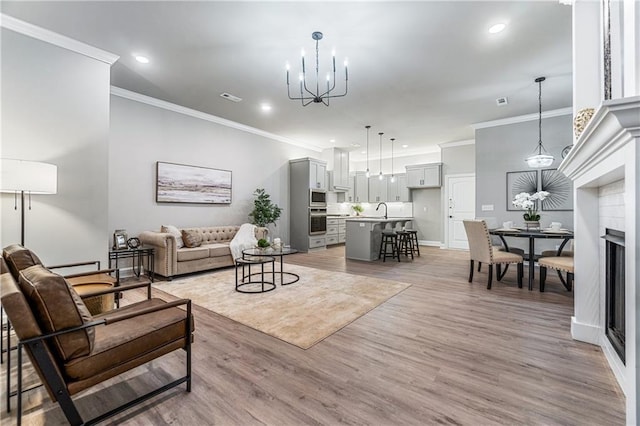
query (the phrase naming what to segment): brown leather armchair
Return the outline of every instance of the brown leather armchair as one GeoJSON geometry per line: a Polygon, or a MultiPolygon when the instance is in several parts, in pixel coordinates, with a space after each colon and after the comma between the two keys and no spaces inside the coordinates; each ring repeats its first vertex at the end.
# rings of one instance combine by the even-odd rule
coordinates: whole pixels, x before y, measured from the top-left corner
{"type": "MultiPolygon", "coordinates": [[[[20,270],[17,282],[11,273],[3,273],[0,281],[3,307],[13,327],[17,338],[18,376],[18,424],[21,424],[22,396],[22,349],[24,348],[52,400],[58,402],[70,424],[75,425],[97,423],[185,382],[186,390],[191,391],[191,348],[194,326],[190,300],[183,299],[172,302],[151,298],[99,315],[92,316],[74,289],[65,278],[52,272],[40,264],[36,264],[20,270]],[[70,396],[177,349],[186,350],[186,374],[159,388],[111,410],[93,419],[83,420],[70,396]]],[[[150,296],[150,283],[133,284],[102,291],[97,295],[145,287],[150,296]]],[[[13,260],[10,255],[6,260],[10,271],[13,260]]]]}

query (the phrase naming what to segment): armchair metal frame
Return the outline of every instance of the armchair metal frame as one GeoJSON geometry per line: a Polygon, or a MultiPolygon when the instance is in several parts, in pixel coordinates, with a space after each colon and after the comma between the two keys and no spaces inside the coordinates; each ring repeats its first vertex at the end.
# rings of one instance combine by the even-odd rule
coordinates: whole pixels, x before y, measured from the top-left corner
{"type": "MultiPolygon", "coordinates": [[[[191,357],[192,327],[191,322],[192,314],[191,299],[181,299],[158,306],[153,306],[135,310],[118,315],[116,310],[111,316],[79,326],[18,341],[17,346],[17,390],[12,394],[17,396],[17,425],[21,426],[22,416],[22,394],[32,388],[22,390],[22,349],[27,348],[31,353],[33,362],[37,364],[43,379],[56,396],[57,401],[70,425],[92,425],[105,420],[185,382],[187,392],[191,392],[191,357]],[[150,313],[186,305],[186,316],[185,345],[184,349],[186,353],[186,375],[121,405],[107,412],[85,421],[80,415],[71,397],[63,377],[57,373],[57,369],[47,352],[48,350],[45,346],[48,340],[54,337],[88,328],[111,324],[121,321],[150,313]]],[[[151,299],[151,283],[147,282],[120,286],[110,289],[87,293],[83,298],[147,287],[147,299],[151,299]]]]}

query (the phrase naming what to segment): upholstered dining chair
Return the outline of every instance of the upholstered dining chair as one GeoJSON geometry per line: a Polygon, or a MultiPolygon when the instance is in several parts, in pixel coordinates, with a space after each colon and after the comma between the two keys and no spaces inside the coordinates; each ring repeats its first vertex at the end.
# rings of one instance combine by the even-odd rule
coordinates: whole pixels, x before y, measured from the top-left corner
{"type": "Polygon", "coordinates": [[[561,282],[568,291],[571,292],[574,278],[574,260],[573,256],[552,256],[550,257],[543,257],[538,260],[538,264],[540,268],[540,286],[539,288],[540,292],[544,292],[547,273],[547,268],[554,269],[557,271],[561,282]],[[561,275],[564,271],[567,275],[566,282],[561,275]]]}
{"type": "Polygon", "coordinates": [[[474,261],[482,262],[487,264],[489,268],[488,275],[487,289],[491,289],[493,276],[493,266],[496,265],[497,271],[497,280],[500,281],[506,273],[509,264],[517,264],[517,271],[518,287],[522,289],[523,265],[523,257],[517,254],[501,251],[492,244],[489,232],[485,220],[464,220],[463,222],[469,243],[470,261],[470,267],[469,282],[472,282],[474,270],[474,261]],[[504,271],[501,271],[500,265],[505,265],[504,271]]]}
{"type": "MultiPolygon", "coordinates": [[[[496,236],[491,236],[492,244],[494,248],[500,251],[506,251],[517,254],[521,256],[525,257],[525,253],[523,249],[515,247],[505,247],[505,246],[500,238],[496,236]]],[[[498,223],[496,217],[476,217],[475,220],[484,220],[486,223],[488,229],[498,228],[498,223]]],[[[481,270],[482,262],[478,262],[478,267],[477,271],[480,272],[481,270]]]]}

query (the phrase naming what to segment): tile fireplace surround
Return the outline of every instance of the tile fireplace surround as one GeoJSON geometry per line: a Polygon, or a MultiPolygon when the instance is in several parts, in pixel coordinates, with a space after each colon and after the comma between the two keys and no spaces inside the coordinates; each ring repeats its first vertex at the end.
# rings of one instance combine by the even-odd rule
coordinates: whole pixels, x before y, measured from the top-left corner
{"type": "Polygon", "coordinates": [[[640,366],[640,354],[637,349],[640,314],[636,308],[640,306],[636,301],[640,294],[635,285],[640,282],[638,230],[640,223],[640,96],[604,101],[558,169],[574,182],[575,271],[574,302],[574,314],[571,325],[571,332],[574,339],[601,346],[608,362],[626,396],[626,406],[627,424],[636,424],[639,401],[637,387],[640,374],[637,370],[640,366]],[[605,264],[604,241],[600,238],[604,233],[604,225],[599,203],[602,188],[610,187],[612,183],[621,188],[624,207],[619,207],[620,226],[625,233],[625,276],[626,366],[620,359],[605,335],[605,264]]]}

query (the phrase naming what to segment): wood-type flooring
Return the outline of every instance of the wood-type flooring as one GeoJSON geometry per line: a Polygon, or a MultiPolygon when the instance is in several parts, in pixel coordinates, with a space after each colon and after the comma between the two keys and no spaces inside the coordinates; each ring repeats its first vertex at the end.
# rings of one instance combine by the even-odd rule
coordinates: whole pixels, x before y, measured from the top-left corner
{"type": "MultiPolygon", "coordinates": [[[[319,252],[286,256],[285,262],[323,269],[407,282],[414,285],[306,351],[196,306],[196,327],[193,351],[193,388],[191,394],[178,387],[105,423],[123,425],[332,425],[340,424],[401,425],[457,424],[464,425],[524,424],[539,425],[621,425],[625,423],[625,399],[599,347],[572,340],[569,334],[574,295],[563,288],[555,275],[549,278],[545,293],[538,293],[537,270],[535,291],[516,288],[515,268],[508,271],[502,282],[494,281],[492,290],[486,290],[487,266],[468,283],[468,253],[421,246],[422,255],[411,262],[373,262],[345,261],[343,245],[319,252]]],[[[91,416],[104,411],[182,373],[185,353],[180,350],[74,397],[82,413],[91,416]]],[[[25,425],[57,425],[66,423],[58,405],[51,403],[42,388],[25,394],[25,425]]],[[[2,397],[2,425],[15,424],[15,411],[8,417],[2,397]]],[[[127,296],[131,301],[142,296],[142,292],[127,296]]]]}

